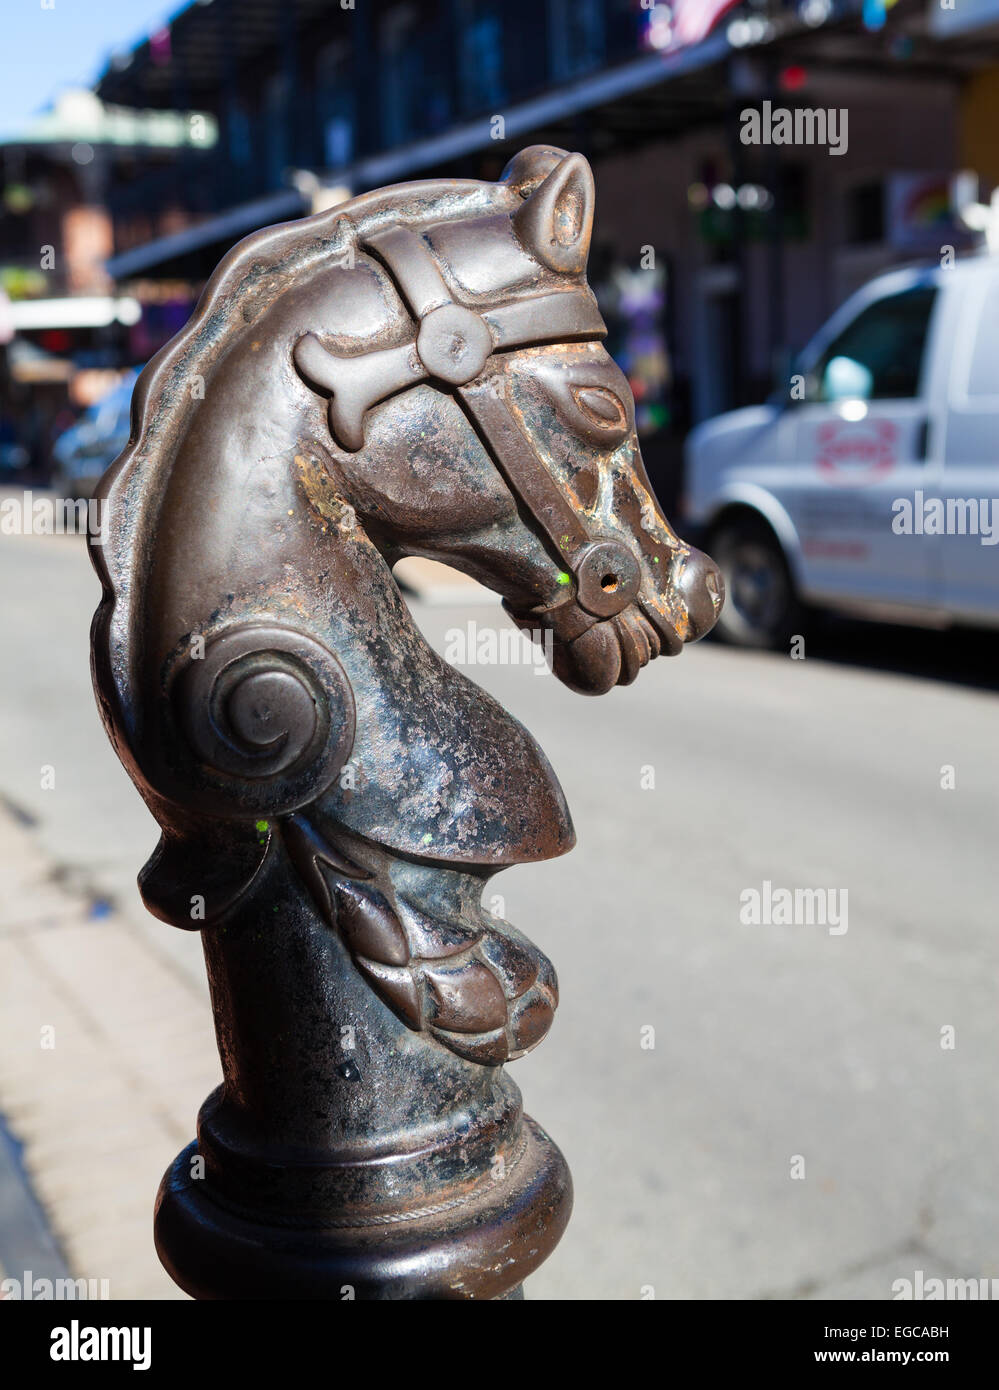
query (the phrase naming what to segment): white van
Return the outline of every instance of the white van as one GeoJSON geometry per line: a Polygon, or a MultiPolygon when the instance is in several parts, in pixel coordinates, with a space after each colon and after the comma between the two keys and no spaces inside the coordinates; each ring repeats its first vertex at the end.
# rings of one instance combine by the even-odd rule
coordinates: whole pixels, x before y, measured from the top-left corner
{"type": "Polygon", "coordinates": [[[796,629],[802,602],[876,618],[999,627],[999,256],[980,255],[940,267],[901,270],[881,276],[853,295],[806,347],[794,369],[785,399],[728,413],[696,427],[686,443],[686,521],[725,573],[728,597],[717,628],[726,639],[747,646],[783,645],[796,629]]]}

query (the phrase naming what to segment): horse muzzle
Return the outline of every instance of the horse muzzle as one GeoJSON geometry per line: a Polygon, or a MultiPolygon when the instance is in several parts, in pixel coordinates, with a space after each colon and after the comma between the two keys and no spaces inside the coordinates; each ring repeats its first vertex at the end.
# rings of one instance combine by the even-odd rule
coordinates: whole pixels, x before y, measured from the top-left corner
{"type": "Polygon", "coordinates": [[[696,641],[705,636],[714,626],[721,612],[725,596],[725,586],[721,569],[704,553],[690,546],[687,556],[681,561],[674,583],[682,598],[687,617],[688,630],[683,639],[685,643],[696,641]]]}
{"type": "Polygon", "coordinates": [[[518,627],[537,641],[552,633],[552,670],[563,683],[578,693],[600,695],[617,685],[630,685],[649,662],[659,655],[677,655],[686,643],[701,639],[716,622],[724,597],[724,583],[719,569],[704,553],[691,549],[682,553],[668,580],[671,590],[660,604],[643,586],[643,568],[637,556],[625,545],[616,541],[597,541],[587,548],[576,566],[574,592],[550,607],[523,611],[504,605],[518,627]]]}

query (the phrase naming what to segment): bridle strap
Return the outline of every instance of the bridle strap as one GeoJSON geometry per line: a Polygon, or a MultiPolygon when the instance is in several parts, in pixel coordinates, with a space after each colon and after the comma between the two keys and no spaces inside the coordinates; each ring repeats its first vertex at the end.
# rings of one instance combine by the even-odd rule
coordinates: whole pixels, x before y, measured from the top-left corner
{"type": "Polygon", "coordinates": [[[412,229],[393,223],[361,241],[361,246],[381,262],[415,321],[415,338],[400,345],[347,356],[328,350],[314,333],[305,334],[292,349],[296,367],[305,379],[330,395],[329,418],[331,431],[342,448],[353,452],[363,447],[365,414],[373,405],[402,390],[429,381],[442,390],[459,388],[478,378],[491,354],[547,343],[600,340],[607,332],[592,292],[583,284],[478,310],[454,301],[425,239],[412,229]]]}
{"type": "Polygon", "coordinates": [[[571,570],[576,556],[591,541],[579,518],[546,467],[542,465],[498,387],[497,380],[486,380],[457,388],[457,395],[497,463],[510,489],[546,533],[557,553],[564,558],[566,569],[571,570]]]}
{"type": "MultiPolygon", "coordinates": [[[[517,299],[503,306],[484,309],[478,315],[490,328],[495,352],[549,342],[586,340],[605,337],[607,330],[591,292],[584,287],[517,299]]],[[[364,248],[373,252],[390,274],[401,296],[416,320],[422,320],[435,309],[455,302],[423,237],[410,228],[394,224],[362,241],[364,248]]]]}
{"type": "Polygon", "coordinates": [[[512,493],[547,537],[564,575],[568,570],[575,580],[575,591],[535,611],[540,616],[552,616],[557,610],[564,639],[573,640],[602,618],[613,617],[637,597],[641,582],[641,571],[633,552],[618,540],[592,538],[580,518],[520,427],[518,417],[502,393],[502,379],[484,379],[457,389],[458,400],[481,437],[512,493]]]}
{"type": "Polygon", "coordinates": [[[499,373],[489,376],[488,365],[499,354],[521,347],[603,339],[607,332],[592,292],[582,282],[563,290],[516,299],[504,305],[477,310],[455,301],[423,235],[395,222],[363,239],[360,244],[382,263],[416,323],[416,339],[395,347],[346,357],[328,351],[313,333],[303,336],[292,351],[301,375],[331,394],[329,413],[331,431],[342,446],[354,452],[363,446],[363,416],[371,406],[393,394],[426,381],[454,394],[518,501],[547,538],[557,561],[576,581],[574,598],[593,619],[615,615],[637,595],[641,577],[634,554],[617,540],[592,539],[580,517],[534,449],[503,394],[499,373]]]}
{"type": "MultiPolygon", "coordinates": [[[[600,339],[607,331],[590,290],[581,287],[517,300],[475,315],[488,329],[492,350],[482,363],[468,362],[468,379],[450,383],[515,496],[544,531],[567,570],[574,570],[577,557],[591,541],[577,514],[529,442],[498,387],[498,378],[487,377],[489,356],[519,347],[545,343],[600,339]]],[[[471,318],[475,312],[456,305],[424,238],[412,229],[396,223],[365,239],[363,245],[382,261],[414,317],[422,324],[447,305],[471,318]]],[[[421,352],[422,328],[416,348],[421,352]]]]}
{"type": "Polygon", "coordinates": [[[388,270],[414,318],[421,319],[434,308],[453,302],[439,269],[422,236],[412,229],[399,224],[391,224],[381,231],[365,238],[361,244],[376,255],[388,270]]]}

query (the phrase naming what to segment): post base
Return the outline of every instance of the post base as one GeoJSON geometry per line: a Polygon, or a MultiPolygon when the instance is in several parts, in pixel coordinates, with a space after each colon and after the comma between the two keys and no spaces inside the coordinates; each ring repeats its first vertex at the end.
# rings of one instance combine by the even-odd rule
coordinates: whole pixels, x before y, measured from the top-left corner
{"type": "Polygon", "coordinates": [[[544,1261],[559,1241],[573,1206],[571,1180],[564,1157],[538,1124],[525,1115],[523,1142],[517,1162],[500,1177],[469,1189],[456,1184],[453,1196],[438,1198],[433,1205],[398,1216],[379,1216],[364,1224],[338,1225],[336,1217],[308,1226],[257,1224],[249,1214],[219,1204],[206,1179],[192,1179],[192,1158],[198,1153],[196,1140],[181,1153],[164,1176],[157,1198],[154,1229],[157,1252],[170,1277],[195,1299],[421,1299],[496,1300],[518,1296],[518,1286],[544,1261]]]}

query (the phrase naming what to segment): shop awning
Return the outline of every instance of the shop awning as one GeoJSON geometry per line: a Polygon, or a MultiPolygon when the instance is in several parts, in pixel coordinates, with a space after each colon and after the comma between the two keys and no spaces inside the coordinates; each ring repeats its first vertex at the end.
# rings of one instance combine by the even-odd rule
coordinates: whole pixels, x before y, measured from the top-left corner
{"type": "MultiPolygon", "coordinates": [[[[668,54],[654,53],[565,85],[505,111],[505,139],[510,140],[556,122],[713,65],[729,54],[729,45],[723,33],[715,33],[701,43],[668,54]]],[[[273,222],[300,216],[309,211],[306,198],[293,188],[237,206],[183,231],[121,253],[106,261],[106,270],[117,281],[129,278],[202,247],[229,240],[273,222]]],[[[357,192],[410,178],[419,173],[494,144],[488,118],[481,118],[428,138],[362,159],[344,168],[323,172],[324,179],[357,192]]]]}

